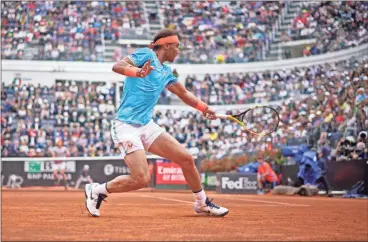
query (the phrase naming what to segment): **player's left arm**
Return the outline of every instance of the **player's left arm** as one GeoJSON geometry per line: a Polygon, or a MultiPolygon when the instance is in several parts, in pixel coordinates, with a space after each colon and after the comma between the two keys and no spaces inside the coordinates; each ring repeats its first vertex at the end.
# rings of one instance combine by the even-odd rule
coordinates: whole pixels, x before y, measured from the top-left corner
{"type": "Polygon", "coordinates": [[[151,61],[153,53],[151,49],[145,48],[138,48],[131,54],[127,56],[126,56],[120,61],[114,64],[112,70],[116,73],[126,76],[143,78],[147,76],[154,68],[155,67],[151,66],[151,61]]]}
{"type": "Polygon", "coordinates": [[[143,64],[142,68],[139,68],[133,65],[135,64],[127,57],[124,58],[124,59],[115,64],[114,65],[112,69],[114,72],[123,75],[133,77],[140,77],[142,78],[148,75],[154,68],[151,64],[150,59],[145,63],[143,64]]]}
{"type": "Polygon", "coordinates": [[[207,118],[212,120],[216,119],[216,115],[214,111],[208,107],[208,105],[195,96],[195,95],[187,90],[184,85],[183,85],[179,82],[175,82],[175,83],[167,87],[168,90],[176,95],[186,104],[202,112],[203,115],[207,118]]]}

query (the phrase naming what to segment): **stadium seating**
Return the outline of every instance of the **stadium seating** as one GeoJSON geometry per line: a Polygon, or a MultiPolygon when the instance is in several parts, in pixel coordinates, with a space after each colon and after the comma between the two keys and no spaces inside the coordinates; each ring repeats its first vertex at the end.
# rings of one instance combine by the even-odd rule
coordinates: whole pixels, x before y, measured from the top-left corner
{"type": "MultiPolygon", "coordinates": [[[[199,112],[181,111],[170,109],[154,112],[154,120],[182,143],[192,154],[210,156],[216,158],[248,152],[263,150],[270,145],[275,146],[286,144],[290,145],[307,142],[314,146],[322,153],[340,159],[355,156],[352,152],[367,148],[367,139],[360,133],[368,128],[367,116],[368,112],[368,90],[363,88],[368,86],[368,61],[351,59],[343,62],[284,70],[271,73],[242,75],[229,77],[235,90],[242,89],[245,97],[244,102],[257,100],[251,93],[259,91],[255,86],[270,82],[269,90],[273,89],[308,94],[305,99],[293,101],[284,100],[278,108],[282,122],[277,132],[268,138],[247,137],[234,123],[219,120],[213,121],[205,121],[199,112]]],[[[2,107],[1,123],[2,127],[2,156],[50,156],[49,150],[55,143],[57,139],[62,139],[74,156],[83,156],[120,155],[111,140],[109,127],[115,111],[115,86],[104,83],[95,84],[72,82],[59,82],[52,88],[20,84],[3,85],[1,93],[2,107]]],[[[227,90],[223,83],[228,77],[207,75],[202,82],[188,80],[187,87],[212,104],[238,103],[240,100],[232,98],[234,90],[227,90]],[[201,87],[205,85],[215,87],[214,92],[226,94],[213,99],[207,89],[201,87]]],[[[282,97],[282,91],[273,93],[278,100],[282,97]]],[[[269,93],[268,88],[260,91],[269,93]]]]}
{"type": "Polygon", "coordinates": [[[312,90],[307,80],[304,85],[294,85],[294,82],[303,80],[299,73],[305,71],[304,69],[298,70],[298,69],[289,74],[284,70],[261,73],[228,74],[212,75],[205,75],[202,79],[191,75],[186,78],[186,88],[202,99],[206,102],[212,105],[233,104],[255,103],[280,100],[295,96],[302,94],[310,94],[312,90]]]}
{"type": "Polygon", "coordinates": [[[157,1],[157,10],[148,9],[148,2],[136,1],[121,2],[99,1],[52,1],[45,4],[40,2],[26,2],[8,1],[2,3],[2,24],[1,31],[3,59],[18,59],[105,62],[107,50],[113,52],[110,60],[118,60],[124,55],[132,51],[130,44],[108,50],[107,43],[114,43],[119,46],[118,41],[125,39],[134,40],[141,39],[152,40],[152,33],[148,34],[149,30],[155,26],[172,28],[178,30],[182,38],[181,52],[175,63],[241,63],[259,61],[264,59],[270,45],[275,39],[275,31],[282,32],[280,39],[288,41],[291,35],[293,40],[316,38],[316,42],[305,47],[302,54],[306,56],[334,51],[358,45],[368,41],[368,19],[366,15],[368,8],[365,2],[330,2],[306,3],[289,27],[286,32],[276,29],[278,19],[288,3],[278,2],[224,2],[210,1],[206,2],[196,1],[157,1]]]}
{"type": "Polygon", "coordinates": [[[272,30],[272,25],[277,19],[283,4],[276,2],[190,2],[192,1],[178,2],[170,1],[168,2],[161,2],[160,6],[166,18],[165,22],[165,26],[175,29],[179,32],[182,38],[182,44],[184,48],[176,63],[228,63],[258,61],[261,60],[262,49],[272,30]]]}
{"type": "Polygon", "coordinates": [[[102,1],[68,1],[30,2],[8,1],[2,3],[2,42],[4,43],[1,56],[5,59],[23,59],[48,60],[75,61],[104,61],[104,41],[115,40],[128,37],[135,38],[134,34],[131,30],[146,24],[142,5],[141,1],[118,2],[102,1]]]}
{"type": "Polygon", "coordinates": [[[368,34],[367,30],[368,26],[368,19],[367,15],[368,7],[368,3],[358,2],[341,2],[334,1],[330,2],[319,2],[309,3],[302,7],[298,14],[294,19],[291,31],[291,35],[294,40],[307,39],[313,37],[318,40],[313,44],[306,46],[303,51],[303,55],[306,56],[335,51],[352,47],[368,42],[368,34]]]}

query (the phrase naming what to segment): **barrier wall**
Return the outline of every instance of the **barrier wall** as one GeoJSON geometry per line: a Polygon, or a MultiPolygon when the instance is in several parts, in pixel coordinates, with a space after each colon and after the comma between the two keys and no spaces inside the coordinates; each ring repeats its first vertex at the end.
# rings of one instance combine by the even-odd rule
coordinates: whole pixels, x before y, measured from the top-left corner
{"type": "Polygon", "coordinates": [[[217,193],[236,194],[257,194],[258,185],[257,182],[257,173],[243,173],[235,172],[237,173],[229,172],[218,172],[217,175],[217,182],[216,191],[217,193]]]}
{"type": "MultiPolygon", "coordinates": [[[[53,186],[55,183],[52,166],[54,158],[1,158],[1,176],[2,186],[13,187],[11,188],[36,186],[53,186]]],[[[118,176],[130,174],[130,170],[121,157],[69,157],[63,159],[66,163],[66,173],[68,184],[74,187],[85,165],[89,165],[89,174],[93,182],[102,183],[113,179],[118,176]]],[[[150,187],[167,188],[187,188],[187,184],[184,178],[181,167],[176,164],[161,157],[153,155],[148,155],[147,159],[149,166],[151,177],[150,187]]],[[[197,169],[200,163],[196,162],[197,169]]]]}
{"type": "MultiPolygon", "coordinates": [[[[53,158],[1,158],[1,185],[13,188],[33,186],[54,186],[54,180],[52,168],[53,158]]],[[[130,170],[120,157],[74,157],[70,158],[65,158],[66,164],[66,172],[69,185],[74,186],[85,164],[90,166],[89,173],[94,182],[102,183],[110,180],[120,175],[130,174],[130,170]]],[[[219,193],[252,194],[257,194],[257,178],[256,173],[222,172],[216,173],[201,173],[202,184],[206,190],[215,190],[219,193]]],[[[349,190],[353,185],[362,180],[367,180],[368,168],[368,160],[354,160],[350,161],[332,162],[327,163],[328,167],[327,178],[330,184],[332,190],[337,191],[349,190]]],[[[151,177],[151,187],[167,189],[189,189],[183,175],[181,168],[176,164],[157,156],[152,155],[147,157],[150,169],[151,177]]],[[[295,181],[298,170],[298,164],[294,165],[281,166],[281,172],[283,175],[283,185],[288,177],[295,181]]],[[[199,160],[196,159],[196,165],[199,169],[199,160]]],[[[366,188],[368,192],[368,186],[366,188]]]]}
{"type": "MultiPolygon", "coordinates": [[[[365,174],[368,174],[368,160],[348,160],[350,161],[331,162],[327,162],[327,178],[332,190],[339,191],[352,189],[350,188],[359,181],[367,179],[365,174]]],[[[287,184],[287,178],[291,178],[294,181],[296,181],[299,168],[299,164],[294,164],[296,165],[281,166],[281,172],[283,175],[283,184],[287,184]]]]}
{"type": "MultiPolygon", "coordinates": [[[[53,186],[55,182],[52,169],[53,159],[47,158],[2,158],[2,172],[1,177],[3,186],[14,187],[43,186],[53,186]]],[[[85,165],[89,165],[89,174],[93,181],[100,183],[111,180],[117,176],[130,174],[130,170],[122,159],[117,157],[98,157],[98,159],[90,157],[76,157],[74,158],[69,158],[65,159],[66,165],[66,174],[69,185],[73,187],[80,176],[81,171],[85,165]]],[[[155,157],[149,157],[148,161],[151,167],[159,159],[161,158],[155,157]]],[[[154,182],[154,176],[152,176],[151,183],[153,186],[154,182]]]]}
{"type": "MultiPolygon", "coordinates": [[[[43,61],[31,61],[9,60],[2,60],[2,81],[6,83],[10,82],[16,77],[21,78],[25,82],[39,83],[50,86],[54,83],[56,79],[67,80],[94,81],[114,81],[112,82],[122,81],[124,77],[112,72],[113,63],[69,62],[43,61]]],[[[169,64],[173,69],[177,69],[180,80],[183,84],[187,75],[195,75],[199,76],[207,73],[211,74],[232,73],[260,72],[292,68],[297,67],[315,65],[326,63],[330,63],[348,59],[354,56],[361,57],[368,54],[368,43],[363,45],[345,50],[338,51],[330,53],[307,57],[295,58],[286,60],[257,62],[250,63],[232,64],[169,64]]]]}

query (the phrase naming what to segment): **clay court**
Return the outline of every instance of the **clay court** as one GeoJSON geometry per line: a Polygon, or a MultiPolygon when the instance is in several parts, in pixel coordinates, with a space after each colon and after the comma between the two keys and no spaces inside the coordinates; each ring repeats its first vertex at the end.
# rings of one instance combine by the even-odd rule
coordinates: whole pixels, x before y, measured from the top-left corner
{"type": "Polygon", "coordinates": [[[61,191],[26,191],[2,190],[2,240],[11,241],[35,241],[39,240],[58,241],[135,240],[141,241],[146,240],[197,240],[235,240],[239,241],[248,240],[337,240],[344,241],[348,240],[363,241],[368,240],[367,218],[368,214],[368,200],[316,197],[290,197],[266,195],[262,196],[250,195],[227,195],[208,192],[209,196],[216,199],[214,201],[230,209],[228,216],[222,218],[198,216],[194,214],[192,207],[192,194],[185,192],[178,193],[141,191],[129,193],[111,195],[101,208],[101,218],[90,217],[84,206],[84,191],[69,192],[61,191]]]}

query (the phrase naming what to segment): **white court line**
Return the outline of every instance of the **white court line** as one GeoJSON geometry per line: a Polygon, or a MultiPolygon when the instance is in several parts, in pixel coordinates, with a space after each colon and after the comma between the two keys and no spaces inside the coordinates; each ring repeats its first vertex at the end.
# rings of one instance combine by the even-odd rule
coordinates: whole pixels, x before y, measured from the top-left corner
{"type": "Polygon", "coordinates": [[[144,203],[140,204],[134,203],[135,204],[129,203],[120,203],[115,205],[120,206],[171,206],[174,204],[172,203],[156,203],[146,204],[148,203],[142,204],[144,203]]]}
{"type": "Polygon", "coordinates": [[[162,197],[147,195],[139,195],[142,197],[146,197],[158,199],[170,201],[180,202],[183,203],[187,203],[193,205],[194,203],[195,202],[191,202],[183,200],[174,199],[162,197]]]}
{"type": "Polygon", "coordinates": [[[223,196],[223,198],[228,199],[229,199],[245,201],[251,201],[264,203],[275,204],[283,205],[288,206],[295,206],[304,207],[308,207],[311,205],[303,204],[287,203],[271,201],[260,200],[256,199],[241,198],[237,198],[227,195],[223,196]]]}
{"type": "MultiPolygon", "coordinates": [[[[160,197],[148,195],[140,195],[141,197],[145,197],[157,199],[163,200],[172,201],[183,203],[191,204],[191,205],[195,202],[191,202],[183,200],[168,198],[164,197],[160,197]]],[[[311,206],[309,205],[301,205],[297,204],[293,205],[294,204],[289,204],[274,202],[268,202],[271,203],[273,204],[261,205],[250,205],[249,206],[253,207],[258,206],[266,207],[264,206],[275,207],[280,205],[280,204],[284,205],[295,206],[311,206]]],[[[230,198],[233,199],[237,200],[241,200],[243,199],[230,198]]],[[[244,204],[240,205],[243,206],[248,206],[248,205],[244,204]]],[[[266,203],[267,203],[267,201],[262,201],[266,203]]]]}

